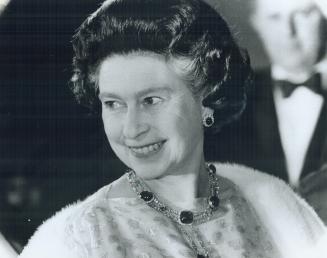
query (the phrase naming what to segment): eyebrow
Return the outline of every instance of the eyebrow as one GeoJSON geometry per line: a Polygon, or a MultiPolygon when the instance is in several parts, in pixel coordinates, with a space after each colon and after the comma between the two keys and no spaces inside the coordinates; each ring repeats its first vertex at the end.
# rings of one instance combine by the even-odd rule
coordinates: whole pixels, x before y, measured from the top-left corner
{"type": "MultiPolygon", "coordinates": [[[[167,86],[162,86],[164,87],[159,87],[153,88],[153,87],[145,89],[142,90],[136,93],[136,96],[139,97],[153,93],[169,93],[173,90],[171,88],[167,86]]],[[[117,94],[109,92],[101,92],[98,97],[101,99],[105,97],[114,98],[120,98],[118,99],[122,98],[117,94]]]]}

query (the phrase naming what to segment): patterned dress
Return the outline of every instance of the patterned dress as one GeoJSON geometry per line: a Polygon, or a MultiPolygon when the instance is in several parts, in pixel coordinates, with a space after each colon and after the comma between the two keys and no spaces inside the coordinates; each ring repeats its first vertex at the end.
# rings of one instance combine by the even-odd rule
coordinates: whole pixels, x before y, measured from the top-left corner
{"type": "MultiPolygon", "coordinates": [[[[116,181],[104,187],[85,200],[66,207],[40,226],[18,258],[151,258],[192,258],[197,256],[194,250],[206,250],[210,258],[318,258],[327,257],[327,229],[310,206],[298,196],[282,181],[265,174],[241,166],[226,164],[217,164],[216,167],[219,172],[219,191],[220,205],[209,220],[182,226],[150,207],[131,190],[125,175],[116,181]]],[[[195,198],[192,206],[195,212],[203,211],[207,206],[207,198],[195,198]]],[[[178,209],[165,202],[170,208],[178,209]]]]}
{"type": "MultiPolygon", "coordinates": [[[[65,231],[67,246],[82,258],[121,258],[126,257],[149,258],[171,258],[180,257],[187,258],[196,256],[189,242],[190,238],[198,245],[200,250],[203,244],[209,252],[209,258],[260,258],[279,257],[278,253],[267,232],[250,204],[241,195],[236,186],[225,178],[220,178],[221,185],[220,190],[221,205],[219,209],[215,212],[210,220],[200,224],[181,226],[164,215],[147,206],[144,202],[135,196],[135,198],[110,198],[111,185],[104,187],[81,205],[72,215],[67,218],[65,231]]],[[[203,210],[207,204],[206,198],[199,198],[194,200],[195,210],[203,210]]]]}

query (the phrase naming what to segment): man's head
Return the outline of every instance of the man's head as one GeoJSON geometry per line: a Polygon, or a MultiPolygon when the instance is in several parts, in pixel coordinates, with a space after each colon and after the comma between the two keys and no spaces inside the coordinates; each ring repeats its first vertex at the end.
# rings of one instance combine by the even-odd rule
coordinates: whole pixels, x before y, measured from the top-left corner
{"type": "Polygon", "coordinates": [[[252,0],[253,3],[251,17],[251,23],[259,35],[263,42],[265,48],[272,64],[280,67],[291,73],[301,73],[310,71],[315,63],[317,63],[324,53],[326,46],[326,34],[325,21],[320,11],[315,5],[312,0],[257,0],[252,0]]]}

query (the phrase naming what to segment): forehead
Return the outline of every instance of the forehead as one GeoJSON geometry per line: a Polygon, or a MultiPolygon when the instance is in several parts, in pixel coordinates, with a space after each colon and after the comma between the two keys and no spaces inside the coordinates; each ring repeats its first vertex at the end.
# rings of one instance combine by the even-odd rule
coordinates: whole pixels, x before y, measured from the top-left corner
{"type": "Polygon", "coordinates": [[[130,54],[126,55],[117,55],[106,58],[100,65],[98,74],[99,76],[98,80],[100,93],[105,92],[111,92],[117,94],[135,94],[141,91],[148,90],[153,90],[167,88],[175,89],[185,84],[181,76],[177,72],[174,66],[170,65],[163,56],[154,54],[130,54]]]}
{"type": "Polygon", "coordinates": [[[312,0],[253,0],[255,3],[255,12],[256,14],[281,13],[288,13],[296,11],[300,11],[304,9],[308,8],[314,5],[314,1],[312,0]]]}

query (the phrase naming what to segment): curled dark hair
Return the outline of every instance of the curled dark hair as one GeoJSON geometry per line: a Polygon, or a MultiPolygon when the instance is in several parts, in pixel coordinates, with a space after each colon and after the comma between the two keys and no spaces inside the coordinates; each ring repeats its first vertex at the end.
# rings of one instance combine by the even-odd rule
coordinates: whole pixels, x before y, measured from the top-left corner
{"type": "Polygon", "coordinates": [[[108,0],[83,23],[73,38],[73,47],[75,54],[73,62],[74,72],[72,79],[72,90],[79,102],[88,106],[99,106],[98,96],[97,73],[99,65],[106,57],[116,54],[127,54],[135,52],[149,52],[163,55],[167,60],[178,59],[184,59],[189,61],[187,74],[191,81],[192,92],[205,92],[206,96],[203,100],[203,105],[213,109],[216,122],[214,127],[215,131],[223,125],[232,121],[240,115],[246,105],[246,87],[250,80],[251,70],[248,56],[242,54],[235,42],[224,19],[211,7],[200,0],[108,0]]]}

